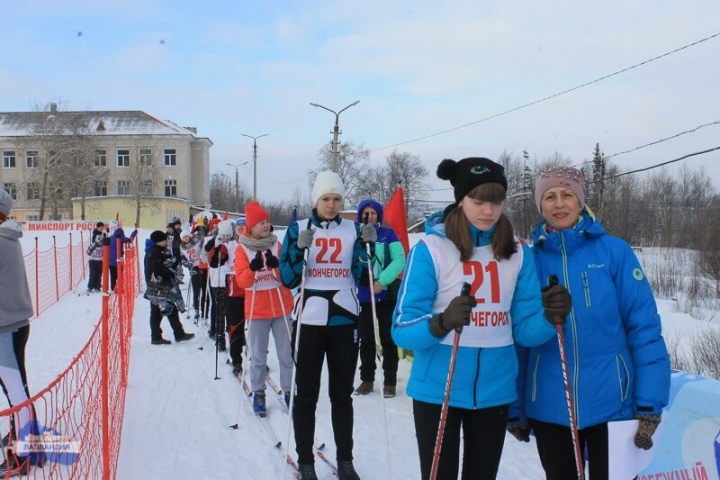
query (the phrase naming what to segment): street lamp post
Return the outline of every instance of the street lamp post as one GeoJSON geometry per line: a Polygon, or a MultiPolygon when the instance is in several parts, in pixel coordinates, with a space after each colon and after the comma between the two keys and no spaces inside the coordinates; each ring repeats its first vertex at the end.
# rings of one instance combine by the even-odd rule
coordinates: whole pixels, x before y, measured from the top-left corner
{"type": "Polygon", "coordinates": [[[334,114],[335,116],[335,121],[333,134],[332,151],[333,158],[332,161],[332,171],[337,172],[339,149],[339,117],[342,112],[359,103],[359,101],[356,101],[337,112],[322,105],[314,103],[310,103],[310,105],[316,107],[324,109],[334,114]]]}
{"type": "Polygon", "coordinates": [[[257,159],[257,145],[256,143],[257,139],[265,136],[270,135],[266,133],[258,136],[252,136],[244,134],[240,135],[253,139],[253,199],[257,201],[257,167],[256,163],[257,159]]]}
{"type": "Polygon", "coordinates": [[[235,164],[227,163],[225,164],[234,168],[235,168],[235,203],[236,207],[235,211],[239,213],[240,211],[239,188],[239,175],[238,171],[239,167],[246,165],[250,161],[247,161],[240,164],[235,164]]]}

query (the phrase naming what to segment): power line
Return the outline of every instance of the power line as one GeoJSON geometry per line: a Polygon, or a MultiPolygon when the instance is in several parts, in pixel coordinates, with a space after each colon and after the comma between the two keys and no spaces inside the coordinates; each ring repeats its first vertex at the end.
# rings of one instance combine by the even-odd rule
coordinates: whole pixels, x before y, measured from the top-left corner
{"type": "Polygon", "coordinates": [[[595,181],[587,182],[589,184],[593,184],[602,181],[610,180],[619,177],[636,173],[646,171],[657,168],[686,159],[691,157],[708,153],[715,151],[720,150],[720,146],[715,147],[711,148],[705,150],[688,154],[678,158],[643,168],[617,174],[610,177],[605,177],[599,180],[595,181]]]}
{"type": "Polygon", "coordinates": [[[549,100],[599,82],[663,58],[717,37],[720,36],[720,32],[704,38],[636,64],[606,75],[596,79],[528,103],[496,114],[471,122],[455,127],[421,137],[391,145],[370,149],[371,152],[392,148],[442,135],[496,118],[549,100]]]}
{"type": "Polygon", "coordinates": [[[716,125],[720,124],[720,121],[716,121],[714,122],[708,123],[698,126],[693,129],[684,131],[669,137],[668,137],[636,147],[635,148],[620,152],[603,157],[607,159],[638,150],[643,148],[661,143],[681,136],[690,133],[692,133],[702,128],[709,126],[716,125]]]}

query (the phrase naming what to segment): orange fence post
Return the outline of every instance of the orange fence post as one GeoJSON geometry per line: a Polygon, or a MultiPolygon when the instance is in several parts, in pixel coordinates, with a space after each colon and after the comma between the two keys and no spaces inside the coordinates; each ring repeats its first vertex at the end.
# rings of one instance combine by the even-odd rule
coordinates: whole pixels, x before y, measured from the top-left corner
{"type": "Polygon", "coordinates": [[[38,237],[35,237],[35,279],[36,301],[36,308],[35,315],[39,317],[40,309],[40,300],[39,283],[40,285],[39,278],[39,241],[38,237]]]}
{"type": "Polygon", "coordinates": [[[73,249],[72,236],[72,232],[69,232],[69,263],[70,283],[70,287],[71,291],[74,287],[73,280],[73,249]]]}
{"type": "MultiPolygon", "coordinates": [[[[101,346],[100,350],[101,362],[101,384],[102,438],[102,466],[103,478],[109,478],[110,472],[110,442],[109,435],[110,427],[109,404],[109,310],[109,280],[108,275],[103,275],[102,280],[103,302],[101,320],[101,346]]],[[[109,245],[105,245],[103,252],[103,269],[109,272],[109,258],[110,252],[109,245]]]]}
{"type": "Polygon", "coordinates": [[[56,300],[60,301],[59,300],[60,296],[59,291],[58,265],[57,256],[57,251],[56,236],[53,236],[53,248],[54,266],[55,278],[56,296],[56,300]]]}

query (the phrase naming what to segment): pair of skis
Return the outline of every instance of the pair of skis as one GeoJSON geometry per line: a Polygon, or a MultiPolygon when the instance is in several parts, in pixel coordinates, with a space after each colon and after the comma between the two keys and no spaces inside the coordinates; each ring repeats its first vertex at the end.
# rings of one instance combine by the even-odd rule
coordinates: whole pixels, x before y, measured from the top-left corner
{"type": "MultiPolygon", "coordinates": [[[[320,459],[331,471],[334,476],[337,477],[339,476],[337,466],[327,458],[323,452],[325,445],[324,443],[319,447],[315,447],[316,454],[320,459]]],[[[299,465],[297,463],[291,455],[287,455],[286,461],[291,468],[294,478],[299,479],[300,475],[299,465]]]]}

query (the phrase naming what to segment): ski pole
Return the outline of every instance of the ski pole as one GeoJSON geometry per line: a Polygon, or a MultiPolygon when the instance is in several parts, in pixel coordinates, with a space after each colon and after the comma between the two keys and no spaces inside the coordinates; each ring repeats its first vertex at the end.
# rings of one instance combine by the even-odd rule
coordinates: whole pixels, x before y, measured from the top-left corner
{"type": "MultiPolygon", "coordinates": [[[[297,361],[301,328],[301,323],[305,291],[306,270],[310,246],[303,252],[303,260],[299,293],[296,327],[296,335],[293,356],[293,366],[291,378],[291,386],[288,421],[285,456],[289,457],[289,452],[290,436],[293,418],[294,394],[297,370],[297,361]]],[[[310,218],[307,219],[307,230],[312,230],[312,222],[310,218]]],[[[287,474],[287,464],[285,464],[284,476],[287,474]]]]}
{"type": "MultiPolygon", "coordinates": [[[[584,467],[584,463],[581,451],[579,435],[576,419],[576,413],[569,379],[568,366],[568,362],[566,353],[564,332],[563,327],[560,323],[556,323],[557,335],[564,385],[567,402],[568,412],[573,446],[576,466],[579,480],[585,480],[584,467]]],[[[548,286],[553,286],[559,284],[559,280],[557,276],[553,274],[549,278],[548,286]]]]}
{"type": "MultiPolygon", "coordinates": [[[[374,281],[373,259],[370,244],[366,242],[366,251],[368,259],[368,266],[369,288],[371,300],[371,307],[374,336],[375,340],[377,361],[382,365],[383,349],[380,337],[379,327],[379,323],[377,315],[376,302],[374,290],[374,281]]],[[[385,421],[386,445],[386,457],[388,468],[388,477],[391,478],[390,470],[389,439],[389,434],[387,426],[387,415],[384,391],[381,397],[381,404],[385,421]]],[[[364,216],[364,223],[366,226],[369,222],[369,214],[367,211],[364,216]]],[[[383,379],[385,374],[383,369],[383,379]]],[[[383,386],[386,383],[383,381],[383,386]]]]}
{"type": "MultiPolygon", "coordinates": [[[[462,328],[460,327],[455,330],[449,368],[445,389],[443,403],[441,409],[440,419],[436,439],[430,476],[430,480],[436,480],[437,476],[444,432],[449,406],[449,402],[459,343],[462,328]]],[[[461,291],[461,295],[470,295],[470,285],[464,282],[461,291]]]]}

